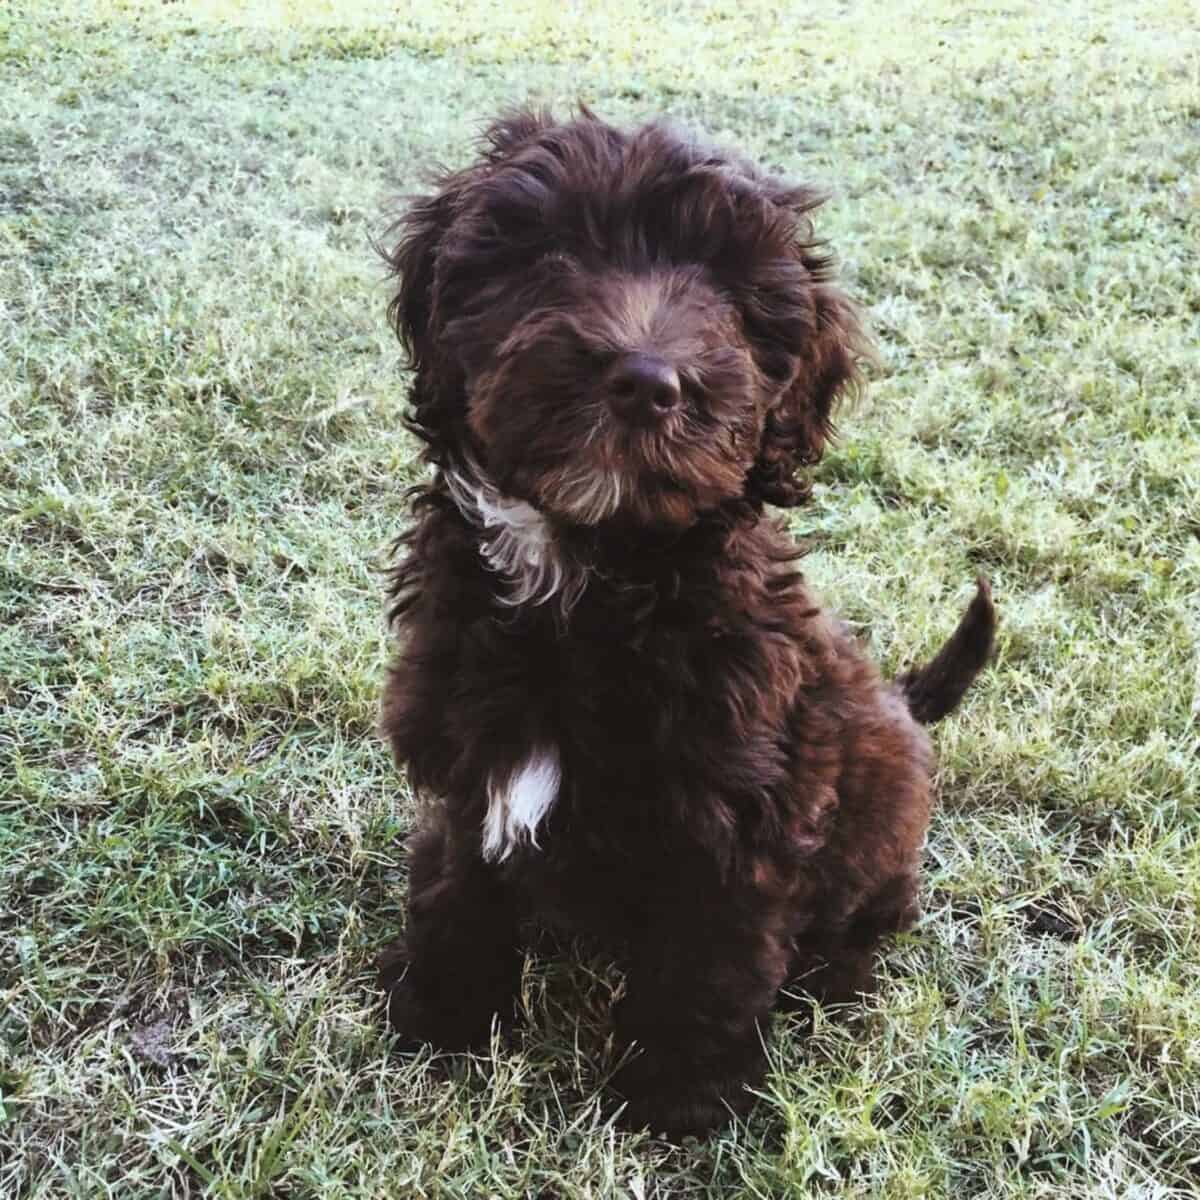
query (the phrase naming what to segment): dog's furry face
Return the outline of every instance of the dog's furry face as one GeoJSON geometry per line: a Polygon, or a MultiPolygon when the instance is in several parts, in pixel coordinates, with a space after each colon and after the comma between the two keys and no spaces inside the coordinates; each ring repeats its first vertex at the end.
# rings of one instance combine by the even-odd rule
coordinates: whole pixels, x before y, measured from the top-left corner
{"type": "Polygon", "coordinates": [[[733,499],[795,505],[807,494],[794,471],[820,456],[838,396],[853,381],[860,338],[852,307],[827,280],[827,263],[815,251],[807,215],[819,200],[810,190],[785,185],[731,155],[698,144],[657,123],[625,134],[586,114],[568,124],[525,112],[492,125],[481,161],[442,180],[439,191],[409,209],[391,263],[401,280],[391,313],[415,366],[414,420],[434,462],[452,468],[478,461],[499,490],[568,525],[595,526],[608,521],[677,528],[733,499]]]}

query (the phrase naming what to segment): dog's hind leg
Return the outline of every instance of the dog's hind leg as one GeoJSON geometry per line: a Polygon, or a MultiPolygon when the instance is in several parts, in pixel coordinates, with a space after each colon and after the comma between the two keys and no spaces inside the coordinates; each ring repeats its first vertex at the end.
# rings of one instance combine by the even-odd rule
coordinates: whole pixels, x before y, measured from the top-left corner
{"type": "Polygon", "coordinates": [[[387,995],[388,1021],[410,1043],[428,1043],[440,1049],[460,1050],[487,1040],[494,1016],[506,1021],[511,1016],[520,980],[522,954],[517,937],[518,917],[510,887],[502,880],[497,867],[482,860],[476,846],[456,846],[443,826],[420,831],[409,844],[410,888],[406,936],[379,956],[380,983],[387,995]]]}
{"type": "MultiPolygon", "coordinates": [[[[795,938],[788,983],[780,993],[778,1007],[786,1011],[807,1011],[814,999],[824,1005],[838,1005],[856,1002],[875,990],[875,961],[880,944],[886,937],[909,927],[920,913],[917,899],[918,881],[914,873],[905,872],[892,877],[843,920],[795,938]]],[[[837,902],[827,899],[815,902],[816,911],[836,910],[837,902]]]]}

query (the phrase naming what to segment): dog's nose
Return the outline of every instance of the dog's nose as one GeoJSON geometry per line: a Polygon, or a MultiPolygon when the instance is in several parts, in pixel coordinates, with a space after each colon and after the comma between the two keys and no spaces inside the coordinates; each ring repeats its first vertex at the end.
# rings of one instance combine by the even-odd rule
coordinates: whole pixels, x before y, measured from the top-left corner
{"type": "Polygon", "coordinates": [[[662,418],[681,402],[681,390],[679,376],[675,369],[663,359],[651,354],[638,352],[626,355],[614,365],[609,377],[607,389],[611,407],[618,416],[627,420],[656,420],[662,418]]]}

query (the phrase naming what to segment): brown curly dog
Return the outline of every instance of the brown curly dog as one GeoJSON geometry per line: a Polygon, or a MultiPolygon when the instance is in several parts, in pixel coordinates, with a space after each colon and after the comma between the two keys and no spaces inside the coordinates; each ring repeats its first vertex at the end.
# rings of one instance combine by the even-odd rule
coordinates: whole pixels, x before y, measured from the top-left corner
{"type": "Polygon", "coordinates": [[[432,469],[393,579],[391,614],[403,641],[386,689],[384,729],[426,807],[412,841],[407,936],[382,961],[391,1024],[410,1039],[458,1049],[487,1036],[494,1016],[511,1014],[521,972],[524,919],[545,917],[608,936],[628,968],[628,988],[614,1015],[619,1039],[641,1048],[615,1079],[627,1123],[676,1136],[709,1131],[746,1108],[763,1069],[765,1020],[789,979],[825,1003],[868,992],[880,939],[914,921],[921,848],[929,819],[932,752],[922,727],[952,710],[990,653],[996,617],[983,582],[956,634],[930,664],[889,685],[837,622],[821,610],[794,566],[799,551],[764,506],[795,506],[808,496],[797,469],[820,459],[836,407],[865,348],[853,307],[832,282],[808,221],[819,197],[659,123],[624,133],[586,112],[565,124],[525,111],[493,123],[481,159],[408,208],[388,260],[399,282],[390,312],[415,371],[410,417],[432,469]]]}

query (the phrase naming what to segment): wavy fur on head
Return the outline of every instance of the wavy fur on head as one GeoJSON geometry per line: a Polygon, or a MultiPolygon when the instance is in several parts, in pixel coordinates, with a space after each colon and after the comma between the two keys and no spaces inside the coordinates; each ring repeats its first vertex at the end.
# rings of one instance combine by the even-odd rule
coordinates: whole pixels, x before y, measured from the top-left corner
{"type": "Polygon", "coordinates": [[[520,978],[522,921],[530,916],[605,934],[629,964],[628,991],[615,1016],[619,1036],[642,1050],[617,1078],[627,1121],[675,1135],[709,1130],[746,1106],[763,1066],[763,1022],[787,981],[826,1001],[848,1000],[870,987],[876,945],[913,921],[930,794],[931,750],[917,720],[936,720],[956,704],[990,652],[995,615],[984,587],[945,651],[889,686],[842,628],[820,610],[793,564],[799,552],[763,506],[799,504],[808,492],[798,470],[818,460],[864,347],[853,307],[833,282],[810,225],[818,196],[658,122],[625,133],[586,113],[564,124],[528,111],[495,122],[477,160],[407,208],[387,257],[399,283],[389,312],[414,368],[410,418],[436,471],[415,497],[415,519],[393,579],[391,612],[403,642],[385,693],[384,728],[426,806],[411,846],[408,933],[382,963],[391,1021],[406,1036],[453,1049],[486,1037],[494,1014],[510,1015],[520,978]]]}
{"type": "MultiPolygon", "coordinates": [[[[519,494],[541,487],[552,508],[556,489],[581,496],[577,512],[604,517],[619,509],[622,480],[668,491],[659,516],[687,521],[698,508],[735,494],[759,505],[798,505],[808,494],[796,470],[819,461],[839,398],[857,383],[856,361],[865,348],[854,309],[830,279],[830,262],[814,238],[810,215],[820,202],[819,192],[766,175],[742,159],[655,123],[627,135],[589,116],[560,126],[545,114],[523,113],[496,122],[487,135],[485,152],[473,166],[441,177],[437,193],[412,204],[396,227],[389,262],[400,284],[388,311],[415,370],[411,416],[433,462],[445,466],[467,447],[488,443],[488,469],[500,485],[519,494]],[[596,385],[607,362],[643,345],[670,351],[694,403],[666,437],[631,439],[607,427],[596,385]],[[640,469],[632,482],[616,470],[624,454],[640,469]],[[583,467],[608,482],[606,504],[583,467]],[[719,443],[711,434],[723,425],[733,441],[719,443]]],[[[651,511],[651,496],[628,496],[633,507],[651,511]]]]}

